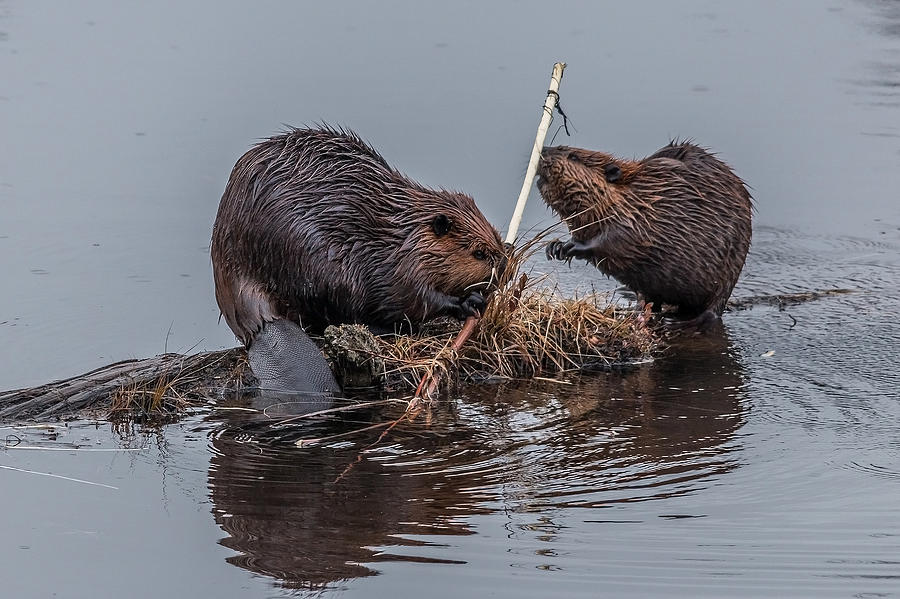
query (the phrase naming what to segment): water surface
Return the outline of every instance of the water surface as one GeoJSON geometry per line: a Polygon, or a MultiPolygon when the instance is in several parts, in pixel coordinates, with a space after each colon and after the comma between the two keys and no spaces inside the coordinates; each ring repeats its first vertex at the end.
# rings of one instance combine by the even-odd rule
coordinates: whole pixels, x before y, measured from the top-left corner
{"type": "MultiPolygon", "coordinates": [[[[232,335],[216,316],[208,253],[211,224],[230,166],[249,145],[284,126],[325,121],[355,128],[400,169],[429,185],[457,188],[473,194],[490,220],[503,228],[520,185],[552,62],[568,61],[561,96],[574,136],[555,131],[556,141],[636,156],[652,153],[672,137],[690,137],[720,153],[751,184],[757,207],[753,248],[735,296],[841,287],[858,291],[782,310],[766,307],[727,314],[722,332],[685,343],[637,371],[465,387],[437,407],[430,422],[400,427],[372,449],[370,436],[303,450],[268,440],[246,411],[208,409],[158,431],[81,422],[45,429],[0,429],[10,448],[0,450],[0,559],[4,597],[174,596],[267,597],[313,594],[352,596],[725,596],[870,597],[900,595],[900,443],[897,438],[900,288],[900,4],[874,1],[715,3],[570,4],[549,16],[541,3],[390,3],[341,5],[211,2],[130,5],[100,0],[75,4],[1,0],[0,10],[0,389],[37,384],[127,357],[232,346],[232,335]]],[[[386,408],[345,414],[295,431],[310,436],[345,431],[396,414],[386,408]]],[[[565,289],[616,287],[597,272],[578,264],[558,272],[565,289]]],[[[529,228],[552,220],[535,196],[525,216],[529,228]]],[[[227,407],[252,407],[251,399],[221,400],[227,407]]]]}

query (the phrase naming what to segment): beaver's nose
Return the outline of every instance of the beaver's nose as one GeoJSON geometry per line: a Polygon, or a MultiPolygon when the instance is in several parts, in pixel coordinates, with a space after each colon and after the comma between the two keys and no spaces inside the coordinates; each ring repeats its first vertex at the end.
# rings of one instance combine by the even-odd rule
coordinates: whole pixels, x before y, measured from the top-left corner
{"type": "Polygon", "coordinates": [[[549,146],[542,149],[540,157],[542,162],[548,161],[548,162],[565,155],[568,149],[563,146],[557,146],[549,147],[549,146]]]}
{"type": "Polygon", "coordinates": [[[557,146],[558,147],[544,147],[541,152],[538,163],[538,170],[539,174],[543,174],[544,170],[551,166],[553,162],[565,156],[563,152],[561,152],[561,147],[557,146]]]}
{"type": "Polygon", "coordinates": [[[559,146],[547,146],[541,150],[541,158],[538,164],[543,164],[551,161],[559,155],[559,146]]]}

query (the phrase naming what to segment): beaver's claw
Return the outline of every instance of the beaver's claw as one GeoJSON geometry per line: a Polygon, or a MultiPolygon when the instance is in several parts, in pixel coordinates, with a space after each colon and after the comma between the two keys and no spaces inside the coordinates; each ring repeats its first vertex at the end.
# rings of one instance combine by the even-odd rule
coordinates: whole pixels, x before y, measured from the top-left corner
{"type": "Polygon", "coordinates": [[[545,249],[545,253],[548,260],[566,260],[567,258],[564,253],[563,249],[566,243],[561,240],[557,239],[548,243],[545,249]]]}
{"type": "Polygon", "coordinates": [[[458,304],[452,305],[448,311],[450,315],[460,320],[464,320],[470,316],[480,317],[484,310],[487,304],[485,297],[478,291],[472,291],[468,296],[458,299],[458,304]]]}
{"type": "Polygon", "coordinates": [[[593,250],[589,245],[570,239],[566,241],[558,240],[554,240],[548,243],[546,247],[546,255],[548,260],[569,260],[573,258],[584,259],[590,259],[593,255],[593,250]]]}

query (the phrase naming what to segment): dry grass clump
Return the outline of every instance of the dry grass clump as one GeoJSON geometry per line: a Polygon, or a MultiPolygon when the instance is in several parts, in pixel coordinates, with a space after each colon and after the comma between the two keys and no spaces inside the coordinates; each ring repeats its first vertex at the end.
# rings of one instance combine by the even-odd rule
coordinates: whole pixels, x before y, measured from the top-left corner
{"type": "Polygon", "coordinates": [[[658,345],[658,338],[646,324],[643,313],[621,309],[609,303],[604,295],[592,293],[572,298],[563,298],[555,288],[525,289],[518,296],[502,294],[491,303],[472,337],[456,352],[450,346],[459,324],[444,320],[425,326],[418,336],[378,337],[385,382],[391,387],[415,388],[422,376],[439,372],[471,379],[498,377],[517,378],[553,374],[569,370],[623,366],[647,360],[658,345]]]}
{"type": "Polygon", "coordinates": [[[414,388],[423,375],[458,375],[468,379],[499,377],[517,378],[559,373],[568,370],[622,366],[648,360],[660,339],[646,323],[650,315],[614,306],[606,295],[593,292],[574,297],[564,297],[556,286],[548,286],[545,277],[532,278],[519,271],[535,244],[537,238],[513,255],[505,277],[501,279],[472,337],[456,352],[450,346],[459,327],[456,323],[444,320],[425,325],[416,336],[379,337],[380,358],[384,365],[384,377],[389,386],[414,388]]]}
{"type": "Polygon", "coordinates": [[[474,354],[471,358],[487,367],[487,371],[506,376],[530,375],[599,366],[608,367],[647,359],[656,345],[656,337],[646,325],[644,315],[631,310],[624,310],[612,304],[606,295],[594,293],[568,298],[561,295],[557,288],[528,288],[526,277],[522,276],[519,290],[513,294],[500,294],[486,312],[473,344],[474,354]]]}
{"type": "Polygon", "coordinates": [[[239,349],[222,352],[211,352],[173,359],[156,364],[154,369],[136,373],[123,382],[109,397],[109,406],[105,409],[109,418],[122,417],[138,420],[151,416],[156,420],[167,417],[178,417],[190,408],[208,402],[212,390],[237,388],[253,382],[244,350],[239,349]]]}

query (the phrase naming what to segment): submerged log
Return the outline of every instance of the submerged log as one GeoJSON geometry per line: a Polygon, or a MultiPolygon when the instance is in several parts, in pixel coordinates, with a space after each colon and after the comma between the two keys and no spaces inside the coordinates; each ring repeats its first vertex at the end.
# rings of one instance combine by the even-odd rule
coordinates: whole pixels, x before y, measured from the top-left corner
{"type": "Polygon", "coordinates": [[[31,388],[0,392],[0,420],[43,420],[73,415],[86,410],[103,410],[104,416],[126,411],[140,411],[177,414],[193,399],[209,396],[215,387],[235,388],[249,381],[250,374],[246,367],[246,353],[241,347],[227,350],[208,352],[188,356],[170,353],[145,359],[121,361],[66,379],[31,388]]]}

